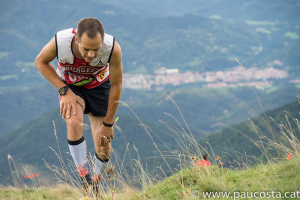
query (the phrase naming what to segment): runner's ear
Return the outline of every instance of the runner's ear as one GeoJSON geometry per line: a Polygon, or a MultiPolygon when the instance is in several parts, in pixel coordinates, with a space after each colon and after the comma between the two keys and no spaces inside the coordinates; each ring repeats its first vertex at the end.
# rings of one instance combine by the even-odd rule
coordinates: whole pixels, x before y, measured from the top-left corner
{"type": "Polygon", "coordinates": [[[77,45],[78,44],[78,40],[77,35],[74,36],[75,44],[77,45]]]}

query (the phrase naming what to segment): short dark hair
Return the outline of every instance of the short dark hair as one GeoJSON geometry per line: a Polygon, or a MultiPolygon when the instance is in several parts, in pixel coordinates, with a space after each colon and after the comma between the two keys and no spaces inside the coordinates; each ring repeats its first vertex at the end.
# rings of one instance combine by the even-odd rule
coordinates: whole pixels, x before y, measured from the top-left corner
{"type": "Polygon", "coordinates": [[[203,157],[204,160],[207,160],[208,156],[207,152],[206,154],[205,152],[202,157],[203,157]]]}
{"type": "Polygon", "coordinates": [[[99,32],[102,38],[102,42],[104,39],[104,33],[105,33],[103,24],[98,19],[94,18],[85,18],[80,20],[77,26],[77,33],[76,33],[78,41],[80,42],[81,36],[82,38],[83,33],[86,33],[88,37],[92,39],[96,37],[99,32]]]}

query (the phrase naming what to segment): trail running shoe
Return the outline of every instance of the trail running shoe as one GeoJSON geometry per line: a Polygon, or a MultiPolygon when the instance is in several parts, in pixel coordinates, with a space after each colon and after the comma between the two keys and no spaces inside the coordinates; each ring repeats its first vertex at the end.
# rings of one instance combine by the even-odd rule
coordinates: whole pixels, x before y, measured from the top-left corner
{"type": "Polygon", "coordinates": [[[92,199],[93,195],[93,189],[92,185],[91,185],[86,182],[82,183],[81,184],[80,190],[81,194],[81,198],[80,196],[79,200],[89,199],[92,199]]]}
{"type": "Polygon", "coordinates": [[[92,186],[93,191],[93,195],[96,200],[100,200],[101,199],[100,190],[100,185],[101,184],[97,183],[94,182],[92,186]]]}

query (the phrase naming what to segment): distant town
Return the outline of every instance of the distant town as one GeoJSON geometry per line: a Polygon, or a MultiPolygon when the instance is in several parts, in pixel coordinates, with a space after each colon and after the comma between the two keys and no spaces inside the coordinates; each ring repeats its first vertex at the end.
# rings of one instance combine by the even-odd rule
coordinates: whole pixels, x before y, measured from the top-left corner
{"type": "MultiPolygon", "coordinates": [[[[165,66],[155,71],[156,75],[134,74],[124,74],[123,81],[123,87],[132,89],[155,90],[163,90],[167,85],[171,85],[176,86],[191,83],[197,82],[201,82],[209,88],[234,87],[238,87],[253,86],[259,89],[263,89],[268,86],[271,86],[273,83],[272,79],[283,79],[289,77],[288,71],[284,70],[277,69],[273,66],[277,65],[282,66],[282,62],[277,60],[268,63],[268,67],[263,69],[259,69],[255,67],[247,68],[247,69],[240,66],[234,68],[230,70],[213,72],[207,71],[202,73],[196,72],[198,71],[192,72],[179,73],[179,69],[167,69],[165,66]]],[[[297,80],[291,80],[295,82],[297,80]]]]}

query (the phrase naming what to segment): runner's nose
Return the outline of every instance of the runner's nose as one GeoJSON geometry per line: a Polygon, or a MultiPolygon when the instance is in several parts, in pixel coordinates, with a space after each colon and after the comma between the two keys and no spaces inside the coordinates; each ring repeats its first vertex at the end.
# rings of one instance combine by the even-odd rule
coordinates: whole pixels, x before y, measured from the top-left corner
{"type": "Polygon", "coordinates": [[[94,51],[90,51],[89,50],[88,55],[90,58],[94,57],[95,54],[94,51]]]}

